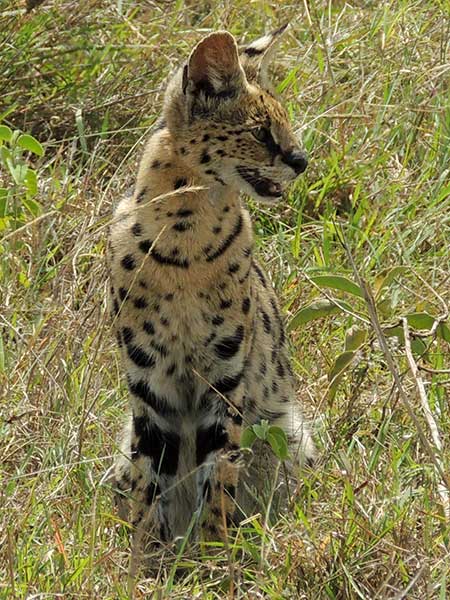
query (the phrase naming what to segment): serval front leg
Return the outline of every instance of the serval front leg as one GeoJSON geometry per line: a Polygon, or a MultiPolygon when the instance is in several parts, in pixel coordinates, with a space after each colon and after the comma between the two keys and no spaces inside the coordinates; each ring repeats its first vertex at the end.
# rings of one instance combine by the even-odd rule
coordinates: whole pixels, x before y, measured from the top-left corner
{"type": "Polygon", "coordinates": [[[199,469],[197,480],[199,506],[203,508],[202,537],[206,540],[226,540],[228,527],[233,524],[233,518],[236,508],[235,500],[239,477],[239,471],[242,465],[240,446],[244,389],[243,383],[239,383],[240,377],[225,377],[221,382],[214,384],[215,392],[206,394],[207,399],[216,410],[211,410],[210,416],[205,415],[205,419],[197,430],[196,443],[196,458],[199,469]]]}
{"type": "Polygon", "coordinates": [[[170,541],[173,537],[172,526],[174,511],[175,489],[180,447],[180,429],[178,421],[172,414],[166,414],[161,410],[157,413],[146,404],[132,396],[131,457],[131,478],[130,521],[133,528],[130,575],[134,576],[143,558],[143,553],[154,543],[170,541]]]}

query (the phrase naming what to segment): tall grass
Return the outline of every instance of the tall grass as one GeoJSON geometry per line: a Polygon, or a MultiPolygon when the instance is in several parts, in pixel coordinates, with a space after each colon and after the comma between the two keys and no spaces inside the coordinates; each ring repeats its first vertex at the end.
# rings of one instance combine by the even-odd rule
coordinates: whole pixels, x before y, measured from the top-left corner
{"type": "Polygon", "coordinates": [[[450,594],[448,487],[450,430],[449,405],[450,371],[448,325],[450,298],[450,113],[449,72],[450,8],[444,1],[328,2],[221,2],[104,0],[47,0],[26,13],[25,3],[0,4],[0,124],[33,136],[45,147],[44,157],[16,148],[15,161],[36,172],[37,193],[13,179],[4,154],[0,160],[0,196],[0,372],[1,406],[0,598],[127,598],[128,530],[115,513],[104,475],[117,448],[116,441],[127,403],[118,357],[105,312],[107,289],[104,254],[107,225],[112,206],[132,184],[147,131],[157,117],[167,76],[205,32],[224,27],[245,41],[290,20],[292,28],[276,65],[279,87],[311,158],[308,170],[280,207],[251,206],[258,245],[282,300],[290,330],[299,394],[313,423],[320,454],[318,466],[303,474],[292,508],[273,525],[257,514],[230,537],[228,549],[202,548],[196,556],[163,551],[154,556],[155,574],[136,583],[136,598],[331,599],[446,599],[450,594]]]}

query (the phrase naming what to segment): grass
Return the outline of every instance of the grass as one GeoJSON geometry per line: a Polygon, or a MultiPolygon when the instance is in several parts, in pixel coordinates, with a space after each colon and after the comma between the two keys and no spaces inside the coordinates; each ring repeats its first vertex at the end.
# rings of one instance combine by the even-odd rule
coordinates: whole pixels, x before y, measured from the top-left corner
{"type": "Polygon", "coordinates": [[[102,478],[112,459],[127,402],[118,356],[105,311],[108,290],[104,259],[106,228],[112,205],[131,186],[148,129],[157,117],[168,72],[183,59],[204,32],[223,27],[248,40],[289,20],[293,27],[279,56],[278,83],[311,158],[310,167],[280,207],[252,206],[258,246],[282,300],[291,331],[292,353],[299,384],[299,394],[313,423],[320,456],[316,469],[304,473],[291,510],[270,526],[258,515],[230,538],[228,549],[203,548],[199,555],[180,555],[175,564],[169,550],[154,557],[158,575],[137,582],[135,598],[332,599],[445,599],[450,597],[448,486],[450,433],[449,402],[450,372],[449,339],[445,329],[450,303],[450,121],[449,80],[450,6],[444,1],[329,2],[164,2],[47,0],[29,12],[15,4],[0,6],[0,119],[3,124],[34,136],[46,149],[43,157],[17,150],[14,160],[36,171],[37,193],[30,182],[15,182],[1,156],[0,190],[0,372],[1,406],[0,598],[127,598],[128,534],[112,508],[110,493],[102,478]],[[412,364],[405,350],[405,330],[412,343],[412,364]],[[431,421],[418,392],[422,380],[431,421]]]}

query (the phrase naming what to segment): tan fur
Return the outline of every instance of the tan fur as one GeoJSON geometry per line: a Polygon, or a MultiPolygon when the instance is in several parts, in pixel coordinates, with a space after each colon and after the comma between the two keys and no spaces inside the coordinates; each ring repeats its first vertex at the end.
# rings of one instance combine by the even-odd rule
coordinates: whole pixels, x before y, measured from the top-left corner
{"type": "Polygon", "coordinates": [[[268,479],[258,468],[266,468],[271,459],[257,453],[248,475],[242,474],[243,485],[237,485],[243,462],[239,447],[242,428],[265,419],[286,429],[290,439],[293,466],[313,456],[314,447],[295,398],[295,383],[289,364],[282,323],[273,288],[253,257],[253,235],[249,215],[239,196],[240,188],[262,201],[277,202],[282,187],[306,167],[284,109],[257,75],[267,70],[258,65],[281,31],[253,46],[262,55],[239,55],[233,37],[225,32],[208,36],[195,48],[187,64],[170,82],[165,99],[162,122],[147,144],[138,173],[135,193],[119,204],[111,227],[109,260],[111,272],[113,317],[130,389],[132,416],[116,468],[117,485],[131,500],[130,520],[136,528],[135,553],[146,535],[167,539],[184,535],[194,514],[203,522],[204,535],[209,539],[224,536],[238,505],[245,512],[245,490],[268,479]]]}

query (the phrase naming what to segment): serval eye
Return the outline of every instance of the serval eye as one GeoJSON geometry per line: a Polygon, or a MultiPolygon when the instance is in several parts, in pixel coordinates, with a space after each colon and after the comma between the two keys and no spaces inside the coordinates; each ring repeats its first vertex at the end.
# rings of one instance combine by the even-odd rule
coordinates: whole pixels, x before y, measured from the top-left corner
{"type": "Polygon", "coordinates": [[[263,127],[260,127],[256,128],[251,131],[254,137],[259,141],[263,143],[267,143],[271,138],[272,137],[270,132],[267,128],[263,127]]]}

